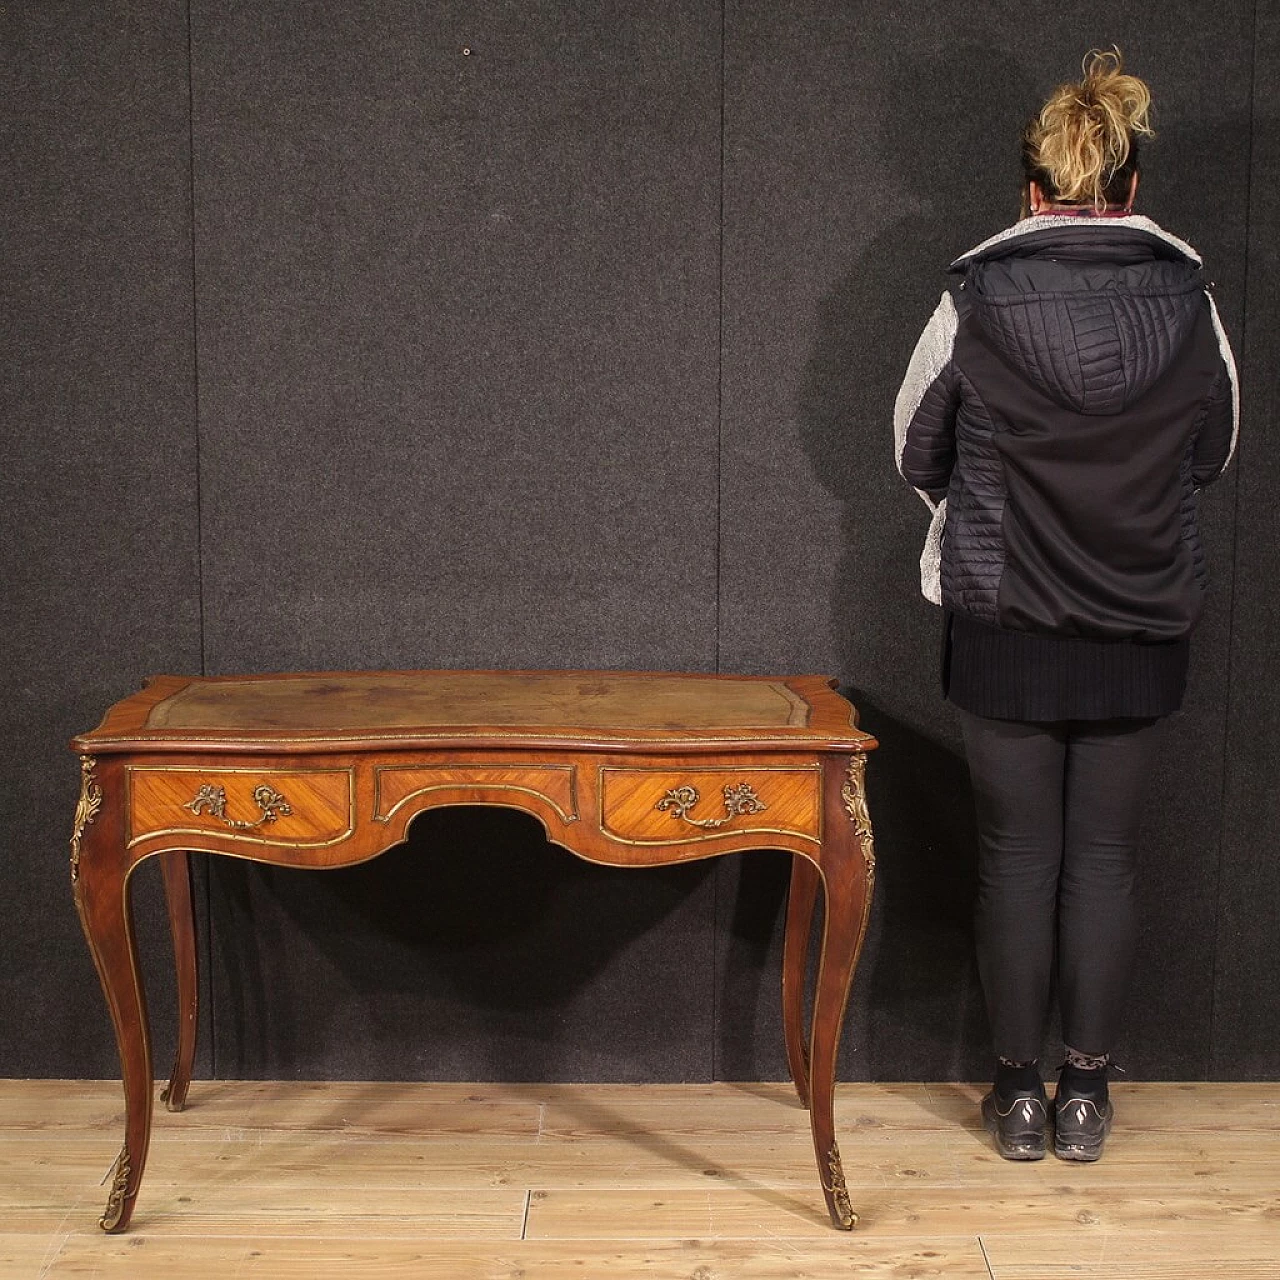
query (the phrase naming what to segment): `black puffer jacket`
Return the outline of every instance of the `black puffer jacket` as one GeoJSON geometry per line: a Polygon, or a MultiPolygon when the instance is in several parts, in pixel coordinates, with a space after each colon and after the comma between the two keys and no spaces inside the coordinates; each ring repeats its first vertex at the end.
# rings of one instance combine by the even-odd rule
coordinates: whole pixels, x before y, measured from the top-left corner
{"type": "Polygon", "coordinates": [[[1189,633],[1201,611],[1205,572],[1196,519],[1196,491],[1223,471],[1234,449],[1238,405],[1234,363],[1195,252],[1147,219],[1037,216],[1015,225],[952,264],[964,281],[945,295],[917,347],[896,406],[899,470],[936,510],[922,562],[922,589],[936,603],[988,626],[1046,636],[1143,643],[1175,640],[1189,633]]]}

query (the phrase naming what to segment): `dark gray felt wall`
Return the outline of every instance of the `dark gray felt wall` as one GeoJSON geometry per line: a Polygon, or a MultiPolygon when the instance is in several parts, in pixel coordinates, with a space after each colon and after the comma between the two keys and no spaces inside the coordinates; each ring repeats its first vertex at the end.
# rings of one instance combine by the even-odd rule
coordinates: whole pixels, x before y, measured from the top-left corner
{"type": "MultiPolygon", "coordinates": [[[[872,6],[774,6],[763,1],[732,7],[726,51],[725,325],[720,659],[724,670],[817,669],[839,673],[884,746],[871,779],[881,863],[871,933],[850,1007],[847,1070],[896,1079],[986,1074],[985,1016],[972,958],[971,911],[976,855],[970,797],[957,724],[937,699],[940,631],[937,611],[911,590],[928,514],[891,473],[887,421],[905,363],[945,281],[945,263],[1017,216],[1017,135],[1033,107],[1090,46],[1117,43],[1151,84],[1165,141],[1151,145],[1143,208],[1199,246],[1211,267],[1226,325],[1238,340],[1244,327],[1254,5],[1241,0],[1209,12],[1189,3],[1161,7],[1087,2],[1070,7],[1001,3],[931,6],[929,20],[904,28],[901,9],[872,6]]],[[[1211,1070],[1219,898],[1225,750],[1235,521],[1235,472],[1201,504],[1216,577],[1209,612],[1197,638],[1192,688],[1150,805],[1142,882],[1143,935],[1130,1019],[1117,1056],[1136,1075],[1194,1078],[1211,1070]]],[[[766,986],[754,1021],[764,1075],[785,1074],[772,984],[766,986]]],[[[1280,884],[1275,846],[1243,851],[1222,882],[1280,884]]],[[[1268,784],[1259,778],[1255,795],[1239,804],[1244,827],[1256,824],[1268,784]]],[[[1259,453],[1270,419],[1251,403],[1249,427],[1259,453]]],[[[1280,1016],[1274,999],[1263,1018],[1273,1046],[1280,1016]]],[[[776,964],[780,922],[769,920],[776,964]]],[[[1280,1047],[1263,1053],[1280,1072],[1280,1047]]]]}
{"type": "Polygon", "coordinates": [[[1254,96],[1249,221],[1246,329],[1243,346],[1243,374],[1246,411],[1235,502],[1235,589],[1229,636],[1229,692],[1215,964],[1211,1074],[1216,1077],[1274,1079],[1280,1074],[1280,1019],[1276,1016],[1280,981],[1280,789],[1280,692],[1275,675],[1280,647],[1280,517],[1280,458],[1276,427],[1280,403],[1280,338],[1275,320],[1280,311],[1280,113],[1275,87],[1280,83],[1280,11],[1273,5],[1259,6],[1253,69],[1254,96]]]}
{"type": "MultiPolygon", "coordinates": [[[[12,888],[0,910],[0,1075],[114,1075],[114,1045],[66,890],[65,847],[77,774],[64,742],[150,672],[444,666],[830,671],[851,691],[883,746],[870,775],[880,857],[878,899],[849,1018],[847,1077],[970,1078],[986,1071],[985,1018],[970,955],[974,834],[959,734],[937,693],[938,618],[913,587],[925,511],[892,473],[889,417],[901,371],[953,257],[1016,213],[1016,134],[1029,111],[1090,45],[1118,42],[1154,87],[1163,139],[1150,147],[1143,205],[1205,252],[1246,374],[1242,464],[1203,504],[1216,580],[1186,710],[1174,723],[1146,834],[1143,945],[1122,1061],[1144,1077],[1280,1076],[1280,950],[1270,940],[1280,903],[1275,676],[1275,312],[1280,22],[1251,3],[1057,6],[996,0],[910,11],[839,3],[382,3],[366,6],[195,1],[163,18],[145,5],[9,7],[0,17],[5,249],[0,407],[10,440],[3,484],[4,783],[0,823],[12,888]]],[[[217,860],[198,871],[207,983],[200,1070],[226,1076],[620,1079],[777,1078],[785,1074],[776,996],[786,859],[776,853],[650,872],[594,868],[547,844],[536,821],[511,811],[444,810],[419,818],[406,845],[367,865],[321,876],[217,860]]],[[[138,905],[162,1065],[172,1038],[167,952],[154,875],[141,877],[138,905]]]]}
{"type": "MultiPolygon", "coordinates": [[[[185,15],[138,1],[133,4],[4,5],[0,17],[0,414],[5,446],[0,475],[0,742],[0,836],[5,882],[0,904],[0,1075],[118,1075],[113,1036],[69,892],[66,844],[80,780],[65,742],[156,669],[198,670],[201,662],[197,445],[192,310],[189,126],[185,15]]],[[[140,934],[150,940],[150,995],[167,1015],[173,998],[158,869],[147,867],[136,884],[140,934]]],[[[174,1019],[159,1018],[158,1054],[167,1059],[174,1019]]]]}

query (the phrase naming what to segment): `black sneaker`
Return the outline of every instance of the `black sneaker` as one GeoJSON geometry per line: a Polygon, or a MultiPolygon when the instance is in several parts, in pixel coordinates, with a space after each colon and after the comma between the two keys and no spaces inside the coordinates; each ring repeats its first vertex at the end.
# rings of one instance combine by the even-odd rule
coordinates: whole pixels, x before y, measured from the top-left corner
{"type": "Polygon", "coordinates": [[[1108,1097],[1094,1098],[1077,1094],[1060,1083],[1054,1101],[1054,1152],[1060,1159],[1083,1162],[1093,1162],[1100,1158],[1113,1115],[1113,1107],[1108,1097]]]}
{"type": "Polygon", "coordinates": [[[1007,1096],[993,1090],[982,1100],[982,1112],[985,1128],[993,1135],[998,1152],[1004,1159],[1030,1161],[1044,1158],[1047,1148],[1048,1101],[1042,1082],[1036,1089],[1018,1089],[1007,1096]]]}

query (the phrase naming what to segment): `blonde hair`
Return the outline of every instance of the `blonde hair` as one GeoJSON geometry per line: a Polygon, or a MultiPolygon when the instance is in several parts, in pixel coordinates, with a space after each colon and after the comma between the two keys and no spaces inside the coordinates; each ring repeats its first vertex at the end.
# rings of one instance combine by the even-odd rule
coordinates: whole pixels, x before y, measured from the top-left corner
{"type": "Polygon", "coordinates": [[[1133,174],[1137,172],[1136,138],[1155,136],[1150,125],[1151,94],[1142,79],[1125,73],[1120,49],[1092,50],[1083,58],[1081,82],[1059,85],[1028,126],[1022,142],[1025,175],[1042,187],[1049,199],[1072,203],[1090,202],[1098,209],[1127,202],[1133,174]]]}

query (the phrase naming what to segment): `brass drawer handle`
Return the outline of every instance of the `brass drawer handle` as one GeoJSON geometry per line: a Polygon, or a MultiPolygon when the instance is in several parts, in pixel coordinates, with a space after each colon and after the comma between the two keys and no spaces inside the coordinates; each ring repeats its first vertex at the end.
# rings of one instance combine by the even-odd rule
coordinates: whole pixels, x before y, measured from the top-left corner
{"type": "Polygon", "coordinates": [[[261,811],[261,815],[255,822],[236,820],[226,817],[226,795],[224,787],[206,784],[200,787],[195,797],[183,807],[199,816],[206,808],[210,815],[224,823],[227,827],[238,830],[247,830],[276,821],[278,817],[291,815],[293,811],[285,797],[268,785],[262,784],[253,790],[253,799],[261,811]]]}
{"type": "Polygon", "coordinates": [[[747,783],[727,785],[722,789],[726,815],[720,818],[696,819],[688,816],[690,810],[696,806],[700,798],[700,794],[696,787],[685,786],[670,790],[656,804],[656,809],[664,811],[670,810],[672,818],[702,829],[715,829],[725,825],[737,816],[757,814],[766,810],[767,806],[762,803],[754,789],[747,783]]]}

